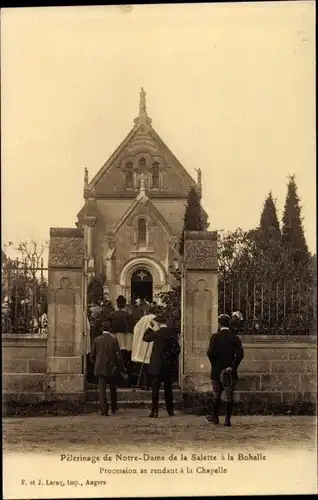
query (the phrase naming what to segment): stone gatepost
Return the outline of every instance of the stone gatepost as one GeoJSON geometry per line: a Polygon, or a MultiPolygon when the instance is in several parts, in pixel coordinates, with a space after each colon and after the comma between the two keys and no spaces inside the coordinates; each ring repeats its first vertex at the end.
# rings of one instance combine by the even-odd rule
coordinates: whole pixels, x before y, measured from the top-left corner
{"type": "Polygon", "coordinates": [[[48,380],[47,392],[51,395],[53,400],[67,400],[74,401],[83,399],[84,395],[83,354],[85,354],[84,339],[83,295],[84,281],[84,259],[85,253],[84,234],[83,229],[51,228],[50,233],[48,276],[49,289],[48,310],[47,366],[48,380]]]}
{"type": "Polygon", "coordinates": [[[199,231],[186,231],[185,236],[182,289],[182,312],[183,334],[183,361],[181,382],[183,393],[187,394],[197,390],[201,387],[209,385],[210,364],[206,354],[211,333],[217,331],[218,323],[218,287],[217,264],[217,232],[199,231]]]}

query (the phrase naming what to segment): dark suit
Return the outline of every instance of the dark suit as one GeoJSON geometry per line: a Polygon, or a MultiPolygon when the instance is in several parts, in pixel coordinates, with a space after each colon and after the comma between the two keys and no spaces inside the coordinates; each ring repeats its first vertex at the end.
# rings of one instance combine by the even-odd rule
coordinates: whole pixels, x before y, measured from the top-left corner
{"type": "Polygon", "coordinates": [[[131,310],[132,320],[133,326],[135,326],[138,321],[144,316],[145,312],[143,307],[141,306],[134,305],[131,310]]]}
{"type": "Polygon", "coordinates": [[[133,334],[133,327],[131,314],[125,309],[120,309],[110,312],[107,318],[111,323],[111,328],[113,332],[117,334],[119,338],[118,338],[122,355],[128,375],[128,386],[130,387],[131,383],[132,369],[131,357],[133,334]]]}
{"type": "Polygon", "coordinates": [[[94,341],[94,339],[101,335],[102,331],[101,327],[102,321],[101,315],[97,317],[91,317],[90,323],[91,329],[91,340],[94,341]]]}
{"type": "Polygon", "coordinates": [[[173,414],[173,403],[172,380],[173,367],[180,352],[180,349],[176,334],[170,327],[162,326],[159,330],[155,331],[150,328],[148,328],[144,335],[143,340],[146,342],[153,342],[153,346],[148,370],[150,374],[154,375],[154,380],[152,386],[152,410],[158,413],[159,401],[159,393],[161,384],[163,381],[164,386],[166,409],[169,414],[173,414]]]}
{"type": "Polygon", "coordinates": [[[237,369],[244,356],[243,348],[240,340],[235,331],[227,329],[223,329],[220,331],[212,335],[207,353],[209,359],[211,363],[211,379],[215,380],[219,379],[222,371],[228,367],[232,367],[234,377],[237,381],[237,369]]]}
{"type": "Polygon", "coordinates": [[[106,395],[106,385],[110,384],[111,402],[111,408],[114,413],[117,409],[117,392],[116,381],[120,373],[125,373],[126,371],[117,339],[115,338],[107,332],[103,332],[100,336],[94,339],[92,347],[91,356],[92,361],[94,364],[94,371],[95,375],[98,379],[100,405],[102,413],[108,414],[108,405],[106,395]]]}
{"type": "Polygon", "coordinates": [[[112,327],[112,331],[115,333],[131,333],[133,330],[131,315],[127,310],[123,309],[120,309],[111,311],[107,317],[107,320],[111,322],[112,327]]]}
{"type": "Polygon", "coordinates": [[[102,308],[101,309],[101,316],[102,320],[107,320],[109,315],[115,310],[110,301],[106,302],[108,303],[103,304],[102,308]]]}
{"type": "Polygon", "coordinates": [[[230,419],[232,412],[234,399],[233,394],[238,378],[237,373],[237,369],[244,356],[243,348],[240,340],[235,331],[226,328],[222,328],[219,332],[212,335],[207,353],[209,359],[211,364],[211,372],[213,399],[212,411],[213,421],[218,422],[218,413],[221,401],[221,394],[225,390],[225,399],[227,407],[226,414],[226,425],[230,425],[230,419]],[[225,386],[222,382],[222,371],[228,368],[232,369],[229,381],[225,386]]]}

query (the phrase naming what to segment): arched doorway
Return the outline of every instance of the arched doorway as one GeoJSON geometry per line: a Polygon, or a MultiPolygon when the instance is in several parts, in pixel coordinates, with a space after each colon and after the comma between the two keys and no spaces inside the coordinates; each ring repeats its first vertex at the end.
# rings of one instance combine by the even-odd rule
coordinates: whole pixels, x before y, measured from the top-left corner
{"type": "Polygon", "coordinates": [[[153,298],[153,278],[151,273],[147,269],[141,268],[132,273],[131,280],[131,302],[133,303],[138,298],[145,299],[149,302],[152,302],[153,298]]]}

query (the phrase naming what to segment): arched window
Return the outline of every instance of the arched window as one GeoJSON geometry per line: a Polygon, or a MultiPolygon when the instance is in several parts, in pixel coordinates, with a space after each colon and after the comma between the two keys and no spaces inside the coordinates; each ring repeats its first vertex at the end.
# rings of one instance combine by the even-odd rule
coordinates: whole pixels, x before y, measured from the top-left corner
{"type": "Polygon", "coordinates": [[[146,245],[146,236],[147,228],[146,221],[144,218],[140,218],[138,221],[137,236],[138,247],[145,247],[146,245]]]}
{"type": "Polygon", "coordinates": [[[126,188],[131,189],[134,187],[133,170],[133,166],[132,162],[127,162],[125,168],[126,166],[126,188]]]}
{"type": "Polygon", "coordinates": [[[159,188],[159,164],[158,162],[154,162],[152,165],[152,187],[155,188],[159,188]]]}
{"type": "Polygon", "coordinates": [[[143,156],[142,158],[140,158],[138,163],[140,168],[142,168],[146,166],[146,160],[143,156]]]}

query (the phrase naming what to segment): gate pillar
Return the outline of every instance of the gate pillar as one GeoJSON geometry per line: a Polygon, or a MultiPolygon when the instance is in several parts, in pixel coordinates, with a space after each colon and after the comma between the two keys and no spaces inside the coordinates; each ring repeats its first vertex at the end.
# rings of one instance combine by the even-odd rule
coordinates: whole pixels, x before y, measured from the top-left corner
{"type": "Polygon", "coordinates": [[[201,231],[185,231],[185,240],[182,285],[182,312],[183,334],[183,361],[181,383],[183,392],[188,393],[204,384],[209,384],[210,364],[206,354],[211,334],[217,331],[218,323],[218,299],[217,232],[201,231]]]}
{"type": "Polygon", "coordinates": [[[83,356],[86,352],[84,344],[84,314],[83,302],[84,280],[84,261],[85,253],[84,234],[82,229],[51,228],[50,233],[48,277],[49,288],[48,307],[47,371],[48,375],[48,383],[47,392],[52,394],[54,400],[82,400],[84,396],[83,356]]]}

